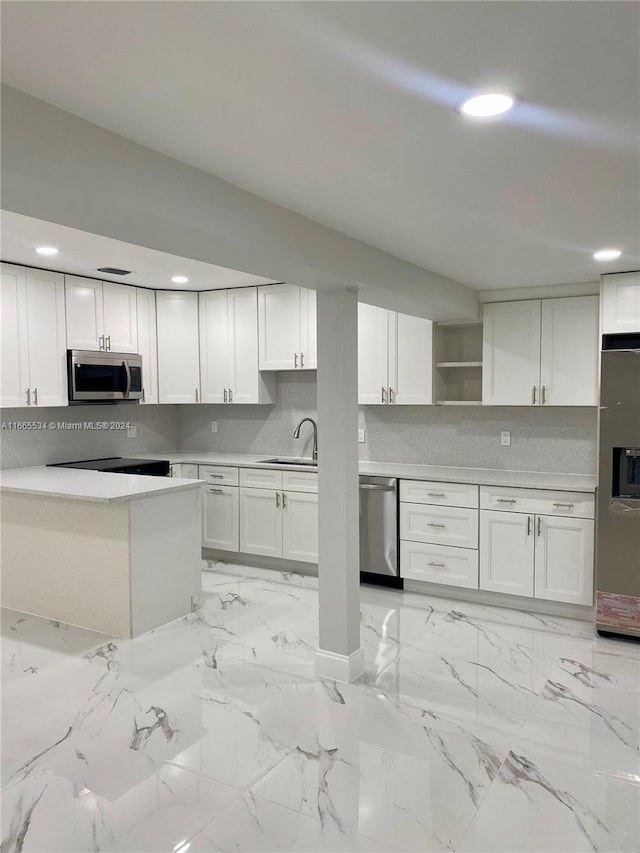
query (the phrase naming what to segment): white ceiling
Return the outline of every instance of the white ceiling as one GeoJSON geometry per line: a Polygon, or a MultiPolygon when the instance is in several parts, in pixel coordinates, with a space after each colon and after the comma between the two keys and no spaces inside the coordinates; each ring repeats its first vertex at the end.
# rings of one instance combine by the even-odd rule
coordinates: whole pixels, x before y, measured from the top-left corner
{"type": "Polygon", "coordinates": [[[5,0],[2,4],[2,73],[5,82],[136,141],[219,176],[286,207],[417,264],[477,288],[519,287],[591,280],[600,273],[640,267],[640,4],[624,2],[398,2],[17,2],[5,0]],[[523,100],[517,110],[500,121],[476,124],[459,116],[453,108],[470,90],[492,86],[512,89],[523,100]],[[612,245],[625,250],[619,261],[599,266],[590,256],[595,249],[612,245]]]}
{"type": "Polygon", "coordinates": [[[0,255],[4,261],[112,281],[157,289],[200,291],[272,283],[270,279],[165,253],[7,211],[0,211],[0,255]],[[98,272],[97,268],[105,266],[131,270],[131,275],[121,276],[98,272]],[[52,246],[58,248],[59,253],[52,257],[42,257],[35,252],[36,246],[52,246]],[[170,278],[175,275],[185,275],[190,281],[185,284],[173,284],[170,278]]]}

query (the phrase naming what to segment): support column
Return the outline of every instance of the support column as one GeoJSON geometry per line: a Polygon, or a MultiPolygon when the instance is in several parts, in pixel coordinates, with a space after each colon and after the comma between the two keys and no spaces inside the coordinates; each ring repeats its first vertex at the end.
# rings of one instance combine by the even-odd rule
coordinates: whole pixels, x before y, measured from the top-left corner
{"type": "Polygon", "coordinates": [[[360,645],[358,448],[357,437],[358,420],[357,313],[357,291],[349,289],[317,291],[318,370],[317,375],[319,486],[319,646],[316,656],[316,673],[318,677],[347,682],[356,681],[364,673],[364,653],[360,645]]]}

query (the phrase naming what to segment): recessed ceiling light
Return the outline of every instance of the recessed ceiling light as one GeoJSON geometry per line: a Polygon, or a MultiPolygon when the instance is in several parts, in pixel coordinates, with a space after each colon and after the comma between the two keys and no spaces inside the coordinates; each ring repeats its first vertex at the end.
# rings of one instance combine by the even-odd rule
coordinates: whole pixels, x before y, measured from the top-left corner
{"type": "Polygon", "coordinates": [[[490,118],[504,113],[511,109],[516,103],[516,99],[514,95],[506,92],[485,92],[476,95],[468,99],[459,107],[459,111],[467,116],[475,118],[490,118]]]}
{"type": "Polygon", "coordinates": [[[593,254],[593,258],[598,261],[610,261],[615,260],[620,257],[622,253],[621,250],[610,248],[608,249],[604,249],[597,251],[593,254]]]}
{"type": "Polygon", "coordinates": [[[36,247],[36,252],[41,255],[46,256],[53,256],[58,253],[58,249],[54,247],[46,246],[36,247]]]}
{"type": "Polygon", "coordinates": [[[184,284],[188,283],[189,279],[185,276],[181,275],[177,275],[172,277],[171,281],[176,284],[184,284]]]}

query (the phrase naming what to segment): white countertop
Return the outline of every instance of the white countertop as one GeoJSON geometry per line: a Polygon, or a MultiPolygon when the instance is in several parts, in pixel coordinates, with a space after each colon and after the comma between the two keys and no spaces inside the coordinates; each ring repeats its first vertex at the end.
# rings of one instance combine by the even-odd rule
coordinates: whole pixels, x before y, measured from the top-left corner
{"type": "MultiPolygon", "coordinates": [[[[407,479],[430,480],[442,482],[457,482],[479,485],[513,487],[594,493],[598,484],[595,476],[542,472],[426,465],[405,463],[361,461],[359,465],[359,473],[407,479]]],[[[263,461],[279,454],[220,453],[201,451],[176,451],[167,453],[135,454],[140,458],[165,459],[173,463],[224,465],[237,467],[278,468],[284,470],[302,470],[313,471],[318,470],[311,466],[292,466],[267,464],[263,461]]]]}
{"type": "Polygon", "coordinates": [[[104,472],[88,470],[57,468],[40,466],[28,468],[7,469],[0,472],[0,490],[3,494],[16,493],[90,501],[106,502],[139,499],[176,491],[198,487],[202,484],[202,480],[104,472]]]}

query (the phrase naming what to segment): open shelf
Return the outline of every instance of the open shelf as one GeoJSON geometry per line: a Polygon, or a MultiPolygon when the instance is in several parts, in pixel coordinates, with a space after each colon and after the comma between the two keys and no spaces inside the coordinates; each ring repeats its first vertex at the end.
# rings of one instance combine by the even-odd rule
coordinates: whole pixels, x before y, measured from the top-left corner
{"type": "Polygon", "coordinates": [[[482,360],[483,342],[481,321],[480,322],[434,324],[434,393],[437,405],[482,405],[482,360]]]}

